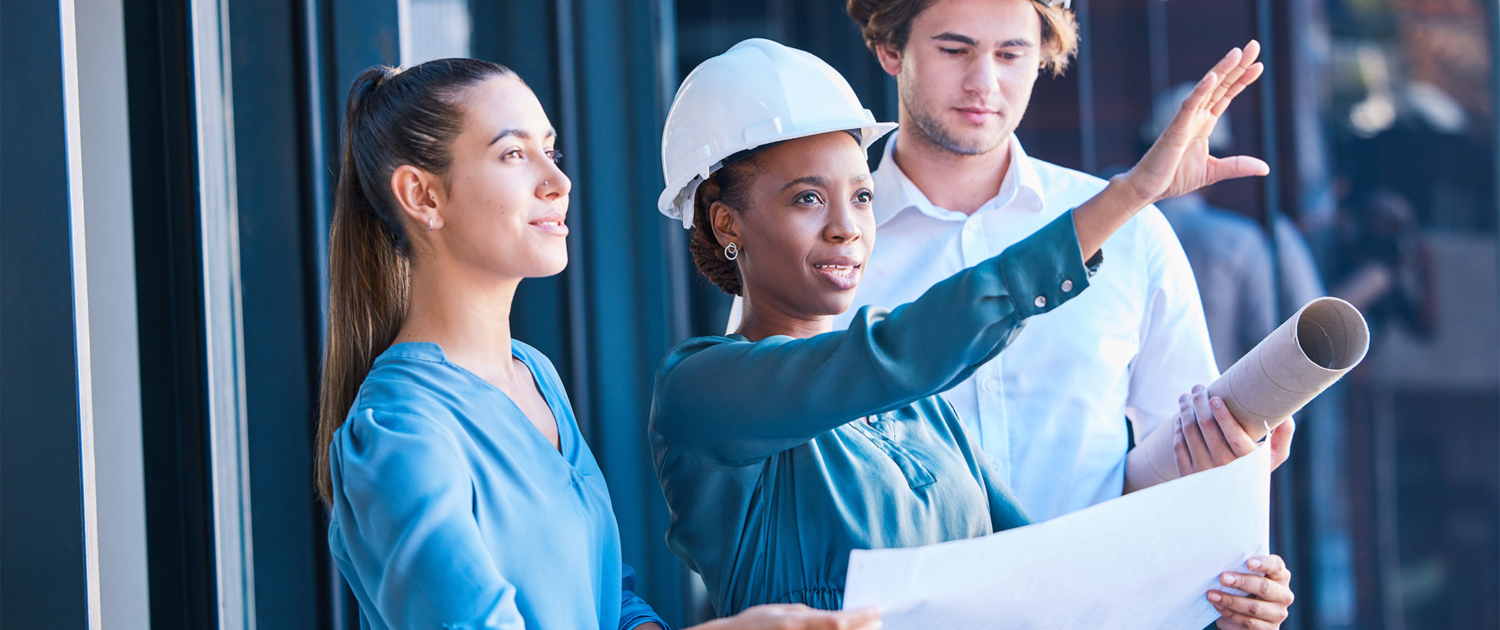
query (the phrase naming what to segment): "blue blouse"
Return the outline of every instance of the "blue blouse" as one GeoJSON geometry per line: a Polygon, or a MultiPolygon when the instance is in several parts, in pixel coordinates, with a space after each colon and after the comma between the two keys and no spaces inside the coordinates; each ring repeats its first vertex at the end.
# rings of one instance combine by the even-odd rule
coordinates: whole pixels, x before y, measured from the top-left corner
{"type": "Polygon", "coordinates": [[[919,299],[890,311],[872,306],[861,310],[847,330],[801,339],[775,335],[754,343],[739,335],[693,338],[673,349],[657,372],[650,435],[658,476],[672,516],[667,539],[673,551],[702,576],[718,613],[728,615],[761,603],[801,603],[824,609],[840,609],[850,550],[907,547],[978,536],[1029,523],[1029,519],[972,440],[950,405],[936,394],[956,385],[1003,349],[1021,329],[1027,317],[1049,311],[1084,290],[1098,258],[1084,265],[1070,212],[1003,253],[934,286],[919,299]]]}
{"type": "Polygon", "coordinates": [[[447,359],[440,346],[430,343],[397,343],[378,357],[330,448],[334,499],[328,543],[340,570],[358,599],[364,629],[549,628],[623,630],[660,618],[632,591],[634,572],[622,563],[618,527],[603,476],[579,429],[555,368],[543,355],[525,344],[513,341],[513,352],[530,370],[557,423],[560,453],[501,390],[447,359]]]}

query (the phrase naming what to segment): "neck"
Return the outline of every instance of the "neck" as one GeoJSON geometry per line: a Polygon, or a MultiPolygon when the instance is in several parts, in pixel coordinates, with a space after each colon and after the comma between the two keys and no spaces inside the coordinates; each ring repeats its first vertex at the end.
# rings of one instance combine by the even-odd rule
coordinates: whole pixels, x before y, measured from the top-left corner
{"type": "Polygon", "coordinates": [[[915,129],[912,119],[903,106],[900,118],[901,128],[910,131],[901,134],[893,153],[893,158],[900,169],[933,204],[941,208],[971,215],[985,203],[997,196],[1011,162],[1011,138],[1007,136],[1006,140],[993,150],[979,155],[966,155],[955,153],[937,145],[915,129]]]}
{"type": "Polygon", "coordinates": [[[497,370],[505,374],[513,369],[509,316],[519,278],[498,280],[440,261],[427,261],[412,268],[410,302],[407,317],[395,342],[421,341],[437,343],[452,362],[479,373],[497,370]]]}
{"type": "Polygon", "coordinates": [[[788,313],[786,309],[777,308],[767,301],[755,299],[751,291],[745,290],[742,305],[742,313],[741,322],[736,333],[744,336],[751,341],[759,341],[771,336],[782,335],[797,338],[807,338],[833,331],[833,318],[829,316],[799,316],[788,313]]]}

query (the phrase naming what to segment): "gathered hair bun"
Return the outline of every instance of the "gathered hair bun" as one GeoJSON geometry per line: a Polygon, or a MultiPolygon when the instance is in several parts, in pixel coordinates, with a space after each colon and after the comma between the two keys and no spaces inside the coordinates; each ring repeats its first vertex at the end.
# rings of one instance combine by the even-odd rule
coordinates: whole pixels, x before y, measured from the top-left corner
{"type": "Polygon", "coordinates": [[[737,264],[726,259],[723,252],[725,245],[719,242],[712,227],[709,209],[715,201],[723,200],[723,187],[719,181],[722,174],[738,165],[736,164],[716,172],[700,185],[695,194],[693,228],[689,247],[696,269],[728,295],[742,296],[742,281],[737,264]]]}

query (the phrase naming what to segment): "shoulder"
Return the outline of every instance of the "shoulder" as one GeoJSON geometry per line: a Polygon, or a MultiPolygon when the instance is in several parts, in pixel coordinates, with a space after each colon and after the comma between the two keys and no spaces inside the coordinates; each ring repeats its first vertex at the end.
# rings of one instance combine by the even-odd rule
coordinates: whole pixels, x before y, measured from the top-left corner
{"type": "Polygon", "coordinates": [[[390,433],[408,436],[433,436],[451,440],[453,432],[450,426],[456,419],[452,401],[461,398],[455,390],[454,382],[457,377],[453,367],[423,348],[399,348],[394,346],[379,357],[361,385],[344,423],[338,431],[346,439],[369,439],[390,433]]]}
{"type": "MultiPolygon", "coordinates": [[[[705,336],[689,338],[680,343],[669,351],[663,360],[658,372],[663,373],[670,371],[682,363],[706,351],[720,348],[729,349],[738,346],[749,347],[757,344],[736,335],[734,336],[705,336]]],[[[768,340],[757,343],[764,343],[768,340]]]]}
{"type": "Polygon", "coordinates": [[[406,414],[421,416],[430,415],[433,407],[444,406],[442,401],[450,397],[451,369],[442,363],[425,358],[401,356],[393,357],[382,354],[361,384],[350,412],[351,419],[360,410],[376,410],[383,413],[406,414]]]}

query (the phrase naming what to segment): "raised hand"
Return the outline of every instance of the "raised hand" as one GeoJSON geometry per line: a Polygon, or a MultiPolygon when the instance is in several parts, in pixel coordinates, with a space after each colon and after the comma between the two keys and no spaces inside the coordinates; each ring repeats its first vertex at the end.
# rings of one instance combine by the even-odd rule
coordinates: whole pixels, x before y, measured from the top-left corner
{"type": "Polygon", "coordinates": [[[1215,158],[1209,154],[1209,137],[1224,112],[1236,96],[1261,76],[1264,66],[1256,61],[1261,46],[1253,39],[1243,49],[1235,48],[1207,73],[1183,103],[1174,119],[1139,163],[1124,175],[1144,205],[1181,195],[1223,180],[1249,176],[1263,176],[1269,173],[1269,166],[1261,159],[1245,156],[1215,158]]]}

